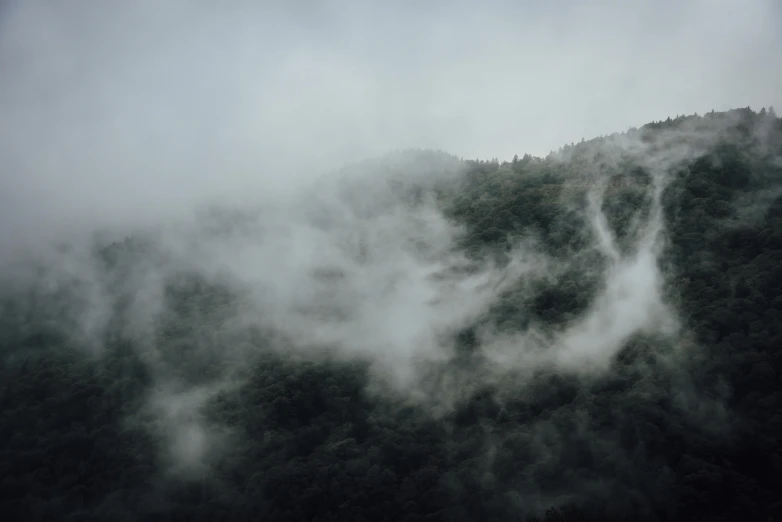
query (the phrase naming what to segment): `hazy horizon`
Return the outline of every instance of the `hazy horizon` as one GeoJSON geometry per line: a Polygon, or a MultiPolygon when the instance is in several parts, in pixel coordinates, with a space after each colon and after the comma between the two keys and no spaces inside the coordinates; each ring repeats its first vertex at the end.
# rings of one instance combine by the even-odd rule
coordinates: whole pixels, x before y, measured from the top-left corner
{"type": "Polygon", "coordinates": [[[461,157],[509,160],[516,154],[544,155],[562,145],[678,114],[751,106],[782,105],[782,70],[773,66],[782,46],[782,5],[772,0],[705,2],[570,2],[410,3],[346,2],[233,2],[230,7],[200,2],[57,2],[28,0],[4,2],[0,9],[0,133],[2,220],[18,234],[78,217],[89,222],[191,206],[196,199],[288,191],[341,164],[407,147],[442,149],[461,157]]]}

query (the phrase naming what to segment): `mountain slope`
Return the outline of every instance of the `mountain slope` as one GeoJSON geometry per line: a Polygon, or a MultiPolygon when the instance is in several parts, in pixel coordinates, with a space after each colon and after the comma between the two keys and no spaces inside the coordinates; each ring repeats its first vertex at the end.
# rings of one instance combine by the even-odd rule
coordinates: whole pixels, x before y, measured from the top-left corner
{"type": "Polygon", "coordinates": [[[741,110],[672,119],[566,147],[544,158],[525,156],[506,163],[462,160],[436,151],[407,151],[347,167],[291,201],[250,209],[215,207],[186,222],[117,241],[92,239],[47,250],[4,274],[2,297],[0,423],[0,507],[19,520],[517,520],[536,515],[552,520],[764,520],[782,515],[775,482],[782,470],[782,358],[782,121],[770,111],[741,110]]]}

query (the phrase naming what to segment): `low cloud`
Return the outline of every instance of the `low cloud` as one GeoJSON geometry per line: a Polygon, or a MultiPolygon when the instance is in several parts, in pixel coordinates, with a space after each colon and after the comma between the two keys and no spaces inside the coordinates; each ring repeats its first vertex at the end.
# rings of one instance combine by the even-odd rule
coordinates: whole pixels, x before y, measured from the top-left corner
{"type": "MultiPolygon", "coordinates": [[[[413,146],[449,150],[463,157],[504,157],[528,150],[542,155],[561,144],[673,113],[778,102],[781,76],[772,66],[780,45],[775,2],[689,2],[681,8],[657,2],[630,9],[609,1],[607,11],[571,6],[562,13],[537,5],[521,9],[502,2],[479,13],[471,6],[385,8],[383,22],[357,3],[339,2],[316,9],[322,25],[300,5],[260,7],[241,2],[223,10],[201,2],[106,4],[31,2],[7,2],[0,10],[0,77],[0,247],[4,288],[47,325],[65,331],[71,342],[99,356],[113,337],[132,338],[155,379],[147,407],[175,469],[198,470],[224,433],[207,423],[200,410],[252,360],[253,352],[241,339],[241,330],[255,327],[271,337],[276,348],[307,357],[328,354],[371,362],[377,378],[400,392],[423,392],[421,368],[455,358],[457,332],[482,320],[503,295],[538,280],[556,280],[571,260],[551,259],[533,235],[517,242],[503,258],[476,260],[457,247],[466,230],[446,217],[434,192],[462,181],[465,167],[457,158],[427,153],[397,154],[320,176],[343,163],[413,146]],[[228,288],[231,298],[173,311],[170,286],[188,275],[209,289],[228,288]],[[214,362],[215,373],[195,383],[183,377],[176,359],[214,362]],[[180,356],[167,353],[166,321],[179,324],[180,356]],[[731,26],[730,50],[714,30],[731,26]],[[613,32],[600,31],[601,19],[609,19],[613,32]],[[657,21],[652,37],[645,32],[648,19],[657,21]],[[745,96],[748,77],[755,88],[745,96]]],[[[521,334],[482,329],[476,349],[497,363],[487,379],[539,370],[590,375],[605,373],[626,342],[636,334],[676,335],[678,311],[664,299],[660,258],[666,234],[662,203],[670,168],[697,156],[718,134],[684,124],[650,144],[640,132],[616,135],[571,157],[591,188],[584,215],[592,242],[587,248],[602,255],[599,289],[585,312],[558,329],[534,322],[521,334]],[[636,216],[628,245],[620,245],[604,215],[605,188],[596,176],[605,165],[616,167],[627,155],[650,172],[648,215],[636,216]]],[[[466,384],[454,377],[442,398],[466,384]]]]}

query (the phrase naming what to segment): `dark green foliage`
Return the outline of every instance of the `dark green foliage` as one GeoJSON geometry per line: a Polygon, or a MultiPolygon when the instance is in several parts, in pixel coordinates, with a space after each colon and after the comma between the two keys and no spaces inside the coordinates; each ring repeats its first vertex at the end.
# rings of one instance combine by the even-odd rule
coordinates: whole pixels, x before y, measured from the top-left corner
{"type": "MultiPolygon", "coordinates": [[[[4,298],[0,346],[5,359],[0,371],[0,510],[3,520],[185,520],[442,521],[780,520],[779,478],[782,474],[782,194],[782,119],[744,111],[655,122],[627,134],[652,144],[663,130],[690,129],[684,139],[695,140],[721,120],[723,136],[709,152],[671,167],[673,177],[663,196],[668,241],[661,261],[666,277],[666,297],[681,310],[686,334],[676,347],[642,334],[629,340],[607,376],[585,381],[538,371],[522,383],[500,379],[476,385],[454,408],[432,413],[427,407],[373,392],[368,364],[327,359],[313,361],[284,356],[259,332],[213,334],[230,320],[236,297],[190,273],[171,276],[166,287],[167,311],[153,339],[130,338],[122,332],[123,308],[117,307],[117,328],[107,332],[102,357],[84,356],[53,319],[65,310],[54,294],[4,298]],[[160,347],[161,361],[180,382],[199,386],[224,373],[232,361],[214,355],[226,345],[246,345],[253,358],[236,373],[240,385],[212,395],[203,411],[206,421],[231,433],[208,472],[194,472],[183,478],[167,478],[159,441],[142,414],[155,378],[143,360],[145,342],[160,347]]],[[[592,242],[583,212],[590,175],[608,180],[603,209],[622,249],[634,246],[634,222],[648,217],[650,173],[630,159],[612,157],[597,139],[564,148],[560,158],[517,157],[510,163],[469,161],[459,185],[435,187],[446,214],[467,227],[459,246],[477,257],[509,251],[515,238],[538,236],[545,252],[560,259],[582,256],[555,281],[536,281],[534,292],[508,292],[481,321],[503,330],[523,330],[531,321],[556,328],[588,308],[599,285],[602,255],[584,249],[592,242]]],[[[477,325],[464,325],[450,367],[432,369],[432,387],[450,371],[478,375],[487,369],[479,351],[477,325]]],[[[151,255],[149,247],[130,240],[96,251],[107,275],[120,285],[137,259],[151,255]]],[[[451,168],[456,159],[418,151],[429,169],[451,168]]]]}

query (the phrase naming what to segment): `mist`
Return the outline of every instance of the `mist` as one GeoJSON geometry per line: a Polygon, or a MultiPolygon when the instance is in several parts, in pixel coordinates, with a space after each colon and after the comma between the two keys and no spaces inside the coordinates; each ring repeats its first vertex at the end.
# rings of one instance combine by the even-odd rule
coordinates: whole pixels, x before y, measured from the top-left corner
{"type": "Polygon", "coordinates": [[[101,359],[106,340],[120,336],[134,341],[153,380],[145,407],[137,413],[162,441],[170,473],[187,477],[202,472],[230,434],[225,427],[208,424],[202,410],[217,394],[240,387],[259,352],[243,340],[248,329],[265,333],[274,348],[288,356],[316,360],[328,357],[370,364],[377,394],[427,406],[435,416],[445,415],[479,387],[515,375],[519,386],[540,371],[598,379],[606,374],[629,338],[641,334],[673,337],[678,331],[678,310],[663,295],[665,277],[658,264],[666,237],[661,194],[671,180],[670,169],[703,153],[719,137],[720,126],[704,134],[687,127],[662,133],[658,141],[649,144],[633,133],[606,142],[596,154],[615,165],[628,155],[651,172],[650,183],[644,188],[650,209],[635,218],[629,247],[621,248],[603,210],[607,178],[597,176],[587,190],[583,216],[590,241],[582,252],[569,259],[551,257],[533,232],[514,239],[502,256],[471,256],[458,246],[467,229],[448,218],[437,193],[465,180],[466,163],[438,152],[404,152],[352,165],[313,180],[308,188],[252,203],[204,205],[145,227],[137,223],[134,237],[124,240],[125,229],[61,237],[57,243],[40,243],[3,274],[7,287],[30,285],[51,303],[36,311],[65,325],[74,344],[101,359]],[[439,384],[428,381],[432,367],[446,366],[458,357],[458,334],[467,326],[481,323],[506,292],[534,295],[534,282],[556,283],[565,270],[581,263],[581,255],[594,251],[605,261],[597,273],[600,283],[588,309],[559,328],[533,321],[521,332],[499,332],[489,327],[480,330],[477,348],[496,366],[470,374],[450,373],[439,384]],[[179,311],[170,293],[191,276],[233,296],[207,311],[179,311]],[[118,253],[96,255],[109,241],[118,253]],[[678,148],[658,149],[660,143],[682,143],[678,148]],[[106,275],[105,262],[119,264],[106,275]]]}
{"type": "MultiPolygon", "coordinates": [[[[509,158],[527,152],[540,156],[581,138],[607,134],[673,114],[782,103],[782,71],[772,66],[782,49],[782,7],[775,1],[582,3],[498,2],[478,8],[466,2],[388,5],[377,3],[236,2],[222,7],[205,2],[4,2],[0,10],[0,277],[7,293],[36,289],[27,306],[64,325],[73,346],[100,360],[110,339],[131,338],[151,378],[143,403],[126,421],[145,424],[159,441],[166,472],[180,478],[202,477],[230,446],[231,429],[209,422],[203,410],[217,395],[240,388],[258,355],[248,332],[264,334],[271,349],[294,358],[367,362],[378,394],[423,405],[442,417],[479,386],[512,378],[522,387],[540,372],[590,380],[606,376],[628,340],[643,334],[677,343],[684,327],[676,302],[664,294],[667,276],[659,263],[668,239],[662,198],[675,168],[704,154],[719,139],[721,127],[662,131],[653,144],[631,131],[587,150],[578,175],[589,179],[584,206],[568,203],[585,224],[586,246],[570,258],[552,257],[534,231],[511,240],[507,252],[472,255],[459,246],[469,231],[444,212],[448,192],[466,181],[466,158],[509,158]],[[599,282],[585,310],[558,327],[532,320],[522,331],[507,332],[485,320],[505,294],[532,295],[538,282],[554,283],[593,253],[601,262],[587,268],[599,282]],[[605,209],[607,181],[596,174],[604,163],[616,166],[629,157],[649,173],[649,183],[640,189],[648,210],[635,216],[622,243],[608,224],[605,209]],[[174,310],[168,286],[191,277],[231,294],[205,312],[174,310]],[[490,362],[469,376],[446,369],[459,356],[458,333],[477,323],[476,350],[490,362]],[[175,335],[161,326],[170,317],[183,334],[179,353],[161,349],[175,335]],[[431,368],[446,368],[443,382],[430,383],[431,368]],[[103,259],[107,248],[121,249],[120,261],[103,259]]],[[[779,195],[760,197],[767,206],[779,195]]],[[[697,403],[690,391],[681,402],[697,403]]]]}
{"type": "Polygon", "coordinates": [[[517,153],[545,154],[565,143],[622,129],[668,114],[780,103],[782,75],[772,64],[782,45],[779,4],[773,0],[711,3],[705,1],[578,4],[565,2],[549,6],[536,2],[497,2],[478,8],[467,3],[387,6],[378,3],[334,2],[328,4],[236,2],[220,7],[203,2],[63,2],[5,1],[0,20],[0,140],[3,236],[24,237],[56,228],[93,226],[96,221],[125,225],[188,209],[196,202],[215,198],[248,199],[297,190],[317,174],[348,162],[406,147],[443,149],[462,157],[510,158],[517,153]]]}

